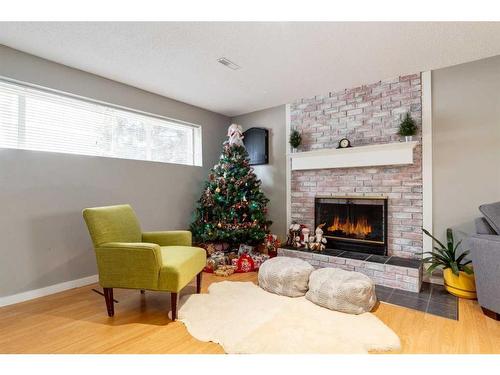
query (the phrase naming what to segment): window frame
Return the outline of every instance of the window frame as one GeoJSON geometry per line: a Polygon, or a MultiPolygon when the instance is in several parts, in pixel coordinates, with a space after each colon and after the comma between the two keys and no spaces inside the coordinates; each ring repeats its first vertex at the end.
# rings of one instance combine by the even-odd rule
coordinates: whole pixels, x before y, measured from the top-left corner
{"type": "MultiPolygon", "coordinates": [[[[79,101],[93,105],[96,105],[111,109],[167,122],[175,126],[187,127],[192,129],[193,133],[192,141],[193,163],[189,164],[174,162],[152,160],[136,159],[126,157],[103,155],[93,155],[77,153],[72,153],[60,151],[52,151],[32,149],[28,149],[17,147],[6,147],[0,145],[0,149],[12,149],[28,151],[45,152],[92,157],[96,157],[146,162],[169,164],[192,167],[203,167],[203,128],[201,125],[145,111],[84,96],[68,92],[14,79],[0,75],[0,83],[4,83],[18,86],[22,89],[34,90],[52,95],[79,101]]],[[[22,112],[18,109],[18,116],[22,112]]],[[[18,117],[18,125],[20,120],[18,117]]]]}

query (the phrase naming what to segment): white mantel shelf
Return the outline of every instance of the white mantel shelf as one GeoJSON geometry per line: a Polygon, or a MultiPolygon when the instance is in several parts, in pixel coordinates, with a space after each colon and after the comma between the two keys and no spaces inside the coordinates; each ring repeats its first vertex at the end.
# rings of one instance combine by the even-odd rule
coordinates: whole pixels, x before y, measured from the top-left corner
{"type": "Polygon", "coordinates": [[[325,149],[313,151],[299,152],[290,154],[291,160],[291,170],[298,170],[324,169],[335,168],[364,167],[374,166],[413,164],[413,150],[419,142],[413,141],[411,142],[400,142],[363,146],[353,147],[342,149],[325,149]]]}

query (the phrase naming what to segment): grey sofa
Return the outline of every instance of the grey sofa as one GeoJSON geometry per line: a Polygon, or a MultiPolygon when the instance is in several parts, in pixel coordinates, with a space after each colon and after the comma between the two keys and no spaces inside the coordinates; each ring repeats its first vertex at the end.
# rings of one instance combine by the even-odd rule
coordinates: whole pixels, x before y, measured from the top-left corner
{"type": "Polygon", "coordinates": [[[476,234],[466,238],[465,244],[471,251],[472,262],[474,269],[478,300],[479,303],[487,315],[498,320],[500,319],[500,202],[496,202],[489,204],[482,205],[478,208],[484,216],[476,219],[476,234]]]}

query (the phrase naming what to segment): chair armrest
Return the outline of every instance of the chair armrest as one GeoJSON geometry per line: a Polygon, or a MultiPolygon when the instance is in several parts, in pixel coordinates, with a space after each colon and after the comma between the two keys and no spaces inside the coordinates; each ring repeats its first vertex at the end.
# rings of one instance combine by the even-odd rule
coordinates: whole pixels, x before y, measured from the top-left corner
{"type": "Polygon", "coordinates": [[[114,242],[102,244],[95,249],[99,273],[99,278],[100,284],[104,287],[129,288],[156,289],[158,284],[159,273],[162,263],[160,245],[152,243],[131,243],[114,242]]]}
{"type": "Polygon", "coordinates": [[[146,242],[153,243],[157,244],[161,246],[192,246],[192,235],[190,231],[162,231],[142,232],[142,240],[146,242]]]}

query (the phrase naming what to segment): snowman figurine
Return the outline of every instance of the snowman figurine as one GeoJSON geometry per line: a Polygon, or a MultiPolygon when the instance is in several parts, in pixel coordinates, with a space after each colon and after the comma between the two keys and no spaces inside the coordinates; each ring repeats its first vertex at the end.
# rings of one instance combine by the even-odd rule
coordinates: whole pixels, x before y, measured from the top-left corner
{"type": "Polygon", "coordinates": [[[311,250],[317,251],[321,251],[325,250],[327,241],[325,237],[323,237],[323,233],[322,227],[326,224],[321,224],[316,228],[315,232],[314,241],[310,246],[311,250]]]}
{"type": "Polygon", "coordinates": [[[310,236],[310,229],[306,227],[305,226],[302,230],[302,241],[299,243],[307,249],[309,249],[309,245],[310,241],[313,237],[310,236]]]}

